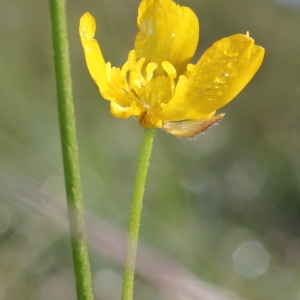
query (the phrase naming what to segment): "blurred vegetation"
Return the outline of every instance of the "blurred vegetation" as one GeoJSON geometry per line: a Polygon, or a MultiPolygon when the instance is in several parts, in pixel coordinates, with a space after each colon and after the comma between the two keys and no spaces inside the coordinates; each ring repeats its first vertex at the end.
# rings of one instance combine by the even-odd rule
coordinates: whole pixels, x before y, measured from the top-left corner
{"type": "MultiPolygon", "coordinates": [[[[299,299],[300,259],[300,141],[299,137],[300,83],[300,7],[286,7],[270,0],[224,0],[220,1],[198,0],[177,0],[179,4],[190,6],[199,18],[201,28],[200,41],[195,60],[216,40],[235,33],[244,33],[249,30],[256,43],[266,48],[266,56],[262,67],[248,86],[232,103],[222,110],[227,115],[219,126],[190,141],[175,138],[159,130],[156,134],[147,183],[140,239],[196,274],[201,279],[214,285],[234,292],[244,298],[255,300],[299,299]]],[[[0,172],[5,180],[0,183],[0,299],[74,299],[74,291],[68,235],[27,207],[13,201],[16,187],[22,189],[26,201],[42,205],[44,188],[53,194],[53,198],[63,202],[62,162],[60,149],[48,1],[1,1],[0,100],[0,139],[1,151],[0,172]],[[33,261],[26,260],[34,249],[41,249],[38,258],[33,261]]],[[[70,50],[83,189],[86,211],[91,211],[126,231],[132,190],[140,144],[143,131],[134,119],[124,120],[114,118],[109,112],[109,103],[103,100],[88,73],[78,35],[79,17],[88,10],[96,17],[98,27],[97,36],[106,60],[120,67],[133,46],[136,30],[137,0],[103,0],[97,1],[68,2],[67,6],[70,50]]],[[[119,299],[122,269],[117,263],[108,260],[91,250],[96,299],[119,299]]],[[[141,279],[136,286],[136,299],[166,299],[153,287],[141,279]]]]}

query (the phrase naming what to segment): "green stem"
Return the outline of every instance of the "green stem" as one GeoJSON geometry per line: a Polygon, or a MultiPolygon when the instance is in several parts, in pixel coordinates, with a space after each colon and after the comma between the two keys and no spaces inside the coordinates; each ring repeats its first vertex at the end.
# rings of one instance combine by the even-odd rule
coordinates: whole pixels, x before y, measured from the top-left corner
{"type": "Polygon", "coordinates": [[[123,287],[122,300],[132,300],[133,295],[134,277],[134,273],[139,230],[145,185],[148,167],[153,143],[154,135],[154,129],[145,128],[140,154],[136,176],[132,200],[130,216],[129,222],[128,237],[127,254],[124,273],[123,278],[123,287]]]}
{"type": "Polygon", "coordinates": [[[65,4],[65,0],[50,0],[50,8],[52,27],[52,33],[57,93],[59,117],[61,139],[67,199],[68,212],[74,268],[76,281],[77,297],[78,300],[93,300],[89,260],[86,238],[83,207],[81,189],[78,160],[78,154],[76,136],[74,111],[72,91],[67,31],[66,21],[65,4]]]}

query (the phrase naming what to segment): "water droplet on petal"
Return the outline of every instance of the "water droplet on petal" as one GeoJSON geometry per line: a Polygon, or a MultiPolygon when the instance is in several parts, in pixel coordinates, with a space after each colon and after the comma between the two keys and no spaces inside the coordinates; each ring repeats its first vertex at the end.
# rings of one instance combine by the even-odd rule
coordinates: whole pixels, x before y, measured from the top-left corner
{"type": "Polygon", "coordinates": [[[227,49],[224,51],[224,55],[231,57],[237,57],[239,54],[239,52],[234,49],[230,48],[232,49],[227,49]]]}
{"type": "Polygon", "coordinates": [[[236,67],[236,63],[237,59],[235,58],[233,59],[227,64],[228,68],[233,69],[236,67]]]}
{"type": "Polygon", "coordinates": [[[224,73],[220,75],[221,76],[216,77],[215,81],[216,83],[220,83],[221,85],[224,84],[229,76],[229,75],[228,73],[224,73]]]}

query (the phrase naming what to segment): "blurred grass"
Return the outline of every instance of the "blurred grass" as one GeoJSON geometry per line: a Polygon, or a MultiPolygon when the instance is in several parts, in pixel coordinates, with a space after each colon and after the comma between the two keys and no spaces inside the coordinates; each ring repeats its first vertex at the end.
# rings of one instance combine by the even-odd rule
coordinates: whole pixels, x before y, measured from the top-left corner
{"type": "MultiPolygon", "coordinates": [[[[192,141],[183,141],[159,131],[156,135],[148,179],[142,220],[141,239],[192,271],[201,278],[215,285],[231,290],[248,299],[259,300],[299,299],[300,255],[299,157],[300,145],[299,138],[300,8],[285,7],[270,1],[249,0],[209,1],[184,0],[178,3],[192,7],[199,19],[201,26],[200,42],[195,59],[216,40],[232,34],[249,30],[256,43],[266,48],[266,57],[261,69],[244,91],[229,105],[221,111],[227,115],[220,125],[192,141]],[[243,261],[245,265],[239,269],[234,260],[241,246],[250,241],[257,241],[263,248],[268,257],[266,270],[251,277],[246,269],[261,254],[253,250],[253,261],[247,262],[248,256],[243,261]]],[[[85,11],[89,11],[96,17],[98,29],[97,33],[105,58],[120,67],[133,45],[136,29],[137,0],[68,2],[67,8],[74,93],[85,207],[126,230],[133,184],[142,131],[135,120],[119,120],[109,115],[109,102],[102,100],[87,71],[78,35],[78,20],[85,11]]],[[[1,101],[0,118],[1,171],[10,169],[35,182],[35,188],[42,191],[49,179],[63,176],[59,141],[48,2],[1,1],[0,97],[1,101]]],[[[0,276],[1,280],[0,299],[75,299],[70,266],[68,237],[36,214],[11,202],[8,191],[0,193],[1,224],[0,233],[0,276]],[[28,263],[26,259],[32,250],[40,247],[41,255],[37,261],[28,263]],[[7,293],[7,281],[16,274],[21,274],[7,293]]],[[[93,272],[97,289],[101,281],[113,286],[102,299],[119,299],[112,290],[116,288],[113,282],[119,282],[122,269],[93,252],[93,272]]],[[[166,299],[145,282],[141,281],[137,284],[136,299],[166,299]]],[[[40,194],[30,193],[32,186],[24,184],[24,198],[43,202],[40,194]]],[[[52,194],[59,191],[58,198],[62,198],[63,192],[55,185],[51,187],[52,194]]]]}

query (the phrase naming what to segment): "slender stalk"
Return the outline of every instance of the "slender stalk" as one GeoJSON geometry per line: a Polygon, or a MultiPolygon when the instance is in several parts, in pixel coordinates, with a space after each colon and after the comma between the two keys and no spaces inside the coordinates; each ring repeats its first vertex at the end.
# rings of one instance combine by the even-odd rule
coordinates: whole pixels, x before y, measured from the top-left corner
{"type": "Polygon", "coordinates": [[[145,128],[140,154],[136,176],[132,200],[129,222],[128,236],[127,255],[125,265],[125,269],[123,277],[123,287],[122,300],[131,300],[133,296],[134,278],[134,273],[138,240],[139,231],[141,215],[145,185],[148,167],[153,143],[154,135],[154,129],[145,128]]]}
{"type": "Polygon", "coordinates": [[[71,241],[74,269],[76,281],[77,300],[93,300],[89,260],[86,238],[81,188],[78,160],[78,155],[76,135],[72,89],[67,32],[65,6],[65,0],[50,0],[50,8],[52,27],[52,33],[57,93],[59,117],[61,139],[65,177],[69,223],[71,237],[71,241]]]}

